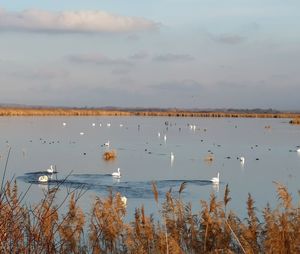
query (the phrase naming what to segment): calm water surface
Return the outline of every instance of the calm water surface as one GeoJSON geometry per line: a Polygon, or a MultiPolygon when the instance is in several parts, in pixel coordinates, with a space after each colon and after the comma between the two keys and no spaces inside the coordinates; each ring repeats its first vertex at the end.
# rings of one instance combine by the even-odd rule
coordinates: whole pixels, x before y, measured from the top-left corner
{"type": "Polygon", "coordinates": [[[232,199],[230,208],[243,218],[246,214],[246,200],[249,192],[255,199],[255,204],[259,211],[269,202],[274,207],[277,199],[273,180],[286,184],[293,196],[297,201],[300,179],[300,154],[295,151],[300,144],[300,126],[291,126],[286,119],[240,119],[212,118],[113,117],[1,117],[0,122],[1,135],[0,140],[0,175],[2,175],[8,150],[11,146],[11,151],[6,179],[16,177],[20,191],[24,191],[31,185],[29,192],[24,201],[30,204],[38,203],[48,185],[37,184],[37,179],[40,174],[27,174],[45,170],[52,164],[56,166],[59,173],[51,180],[60,181],[70,174],[65,184],[60,187],[58,199],[63,198],[68,189],[81,185],[89,189],[79,203],[87,213],[95,196],[106,196],[109,189],[120,192],[128,198],[128,213],[132,218],[134,209],[144,203],[147,213],[156,212],[156,206],[151,189],[151,182],[156,180],[161,200],[171,186],[175,196],[182,181],[187,181],[187,186],[183,194],[184,199],[191,202],[196,210],[200,208],[199,199],[208,200],[212,191],[222,201],[225,185],[229,184],[232,199]],[[102,155],[108,148],[101,145],[110,140],[110,149],[116,149],[118,159],[108,162],[103,160],[102,155]],[[213,185],[208,181],[220,171],[220,186],[213,185]],[[118,180],[112,178],[110,174],[120,166],[122,177],[118,180]],[[214,160],[210,163],[203,159],[212,152],[214,160]],[[237,158],[241,156],[246,158],[243,166],[237,158]],[[171,152],[175,155],[173,162],[170,156],[171,152]],[[195,131],[188,125],[196,125],[195,131]],[[268,130],[265,126],[271,126],[268,130]]]}

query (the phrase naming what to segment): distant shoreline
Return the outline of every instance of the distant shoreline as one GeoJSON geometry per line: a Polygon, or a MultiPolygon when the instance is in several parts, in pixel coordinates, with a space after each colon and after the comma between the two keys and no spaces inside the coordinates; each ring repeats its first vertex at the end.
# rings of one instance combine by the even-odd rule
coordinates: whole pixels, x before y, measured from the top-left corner
{"type": "Polygon", "coordinates": [[[155,116],[172,117],[200,117],[223,118],[289,118],[291,119],[300,118],[300,113],[290,112],[263,112],[263,110],[254,111],[244,110],[248,112],[241,111],[243,110],[238,110],[238,112],[232,111],[206,111],[171,109],[120,109],[104,109],[82,108],[72,108],[50,107],[34,108],[4,107],[0,107],[0,116],[147,116],[151,117],[155,116]]]}

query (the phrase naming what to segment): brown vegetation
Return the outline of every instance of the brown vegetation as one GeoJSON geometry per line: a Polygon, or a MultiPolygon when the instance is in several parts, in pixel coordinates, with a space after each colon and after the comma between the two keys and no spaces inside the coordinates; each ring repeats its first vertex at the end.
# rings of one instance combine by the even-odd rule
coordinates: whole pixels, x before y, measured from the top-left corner
{"type": "Polygon", "coordinates": [[[110,150],[112,151],[108,151],[104,152],[103,157],[104,160],[112,160],[116,159],[117,155],[115,150],[110,150]]]}
{"type": "Polygon", "coordinates": [[[296,118],[295,118],[289,121],[291,122],[288,123],[293,124],[300,124],[300,117],[296,118]]]}
{"type": "Polygon", "coordinates": [[[279,203],[273,211],[268,205],[263,211],[263,221],[259,221],[257,216],[253,198],[250,193],[247,202],[247,219],[240,220],[232,211],[228,212],[227,207],[230,201],[228,185],[226,187],[223,202],[219,202],[213,193],[208,201],[200,201],[202,208],[199,212],[192,212],[192,204],[183,202],[181,195],[186,183],[182,183],[176,199],[170,190],[166,195],[165,200],[160,207],[158,203],[158,192],[155,184],[153,184],[154,197],[161,216],[160,221],[155,221],[152,216],[146,215],[144,207],[136,208],[134,220],[128,224],[124,220],[126,209],[118,192],[115,196],[111,191],[107,198],[97,198],[91,209],[90,219],[86,218],[81,209],[77,205],[77,201],[81,194],[70,192],[69,208],[64,216],[59,213],[59,205],[54,205],[55,194],[59,188],[54,188],[45,193],[45,198],[32,208],[22,204],[22,197],[19,196],[16,183],[12,186],[9,182],[0,189],[0,253],[7,253],[300,253],[300,208],[293,205],[291,196],[283,185],[276,183],[279,203]],[[85,240],[85,232],[89,234],[85,240]],[[89,229],[87,229],[87,220],[89,229]]]}
{"type": "Polygon", "coordinates": [[[2,107],[0,110],[0,116],[153,116],[176,117],[214,117],[218,118],[220,117],[237,118],[241,117],[246,118],[293,118],[300,117],[299,113],[278,112],[257,110],[249,111],[250,110],[242,111],[197,111],[191,110],[169,109],[120,109],[115,108],[113,109],[104,109],[82,108],[68,108],[48,107],[50,108],[42,107],[38,108],[38,107],[33,108],[23,107],[2,107]]]}

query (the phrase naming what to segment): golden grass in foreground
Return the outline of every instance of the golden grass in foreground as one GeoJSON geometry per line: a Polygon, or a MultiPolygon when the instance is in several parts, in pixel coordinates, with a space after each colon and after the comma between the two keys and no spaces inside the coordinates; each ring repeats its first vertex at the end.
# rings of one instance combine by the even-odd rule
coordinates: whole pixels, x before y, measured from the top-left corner
{"type": "Polygon", "coordinates": [[[212,193],[209,201],[200,201],[202,208],[197,212],[192,212],[192,204],[183,202],[181,194],[185,187],[185,182],[180,186],[179,195],[173,196],[170,190],[166,195],[165,200],[162,204],[158,204],[156,184],[153,184],[154,197],[161,216],[160,221],[155,221],[152,216],[147,215],[143,206],[136,208],[134,220],[128,223],[123,220],[127,210],[123,204],[119,192],[115,196],[111,193],[105,199],[97,198],[92,206],[90,215],[86,217],[77,203],[80,194],[71,191],[69,201],[69,208],[66,214],[59,214],[59,206],[54,205],[55,195],[58,189],[54,188],[45,193],[45,198],[32,208],[21,204],[22,198],[19,197],[16,183],[12,186],[8,182],[0,192],[0,253],[134,253],[138,254],[143,253],[300,253],[300,207],[293,205],[291,196],[285,186],[276,183],[278,198],[279,202],[276,208],[272,210],[268,205],[263,211],[263,221],[258,220],[253,198],[249,193],[247,204],[247,218],[243,219],[238,218],[232,211],[227,212],[227,206],[230,201],[228,185],[226,187],[222,203],[212,193]]]}

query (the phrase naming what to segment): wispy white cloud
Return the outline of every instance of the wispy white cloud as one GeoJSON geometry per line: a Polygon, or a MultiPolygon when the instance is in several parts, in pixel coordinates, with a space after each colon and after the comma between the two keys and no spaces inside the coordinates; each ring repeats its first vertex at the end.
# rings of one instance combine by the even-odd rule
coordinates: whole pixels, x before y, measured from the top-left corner
{"type": "Polygon", "coordinates": [[[102,11],[73,11],[53,12],[34,9],[31,9],[18,12],[9,12],[3,9],[0,9],[0,30],[11,30],[37,32],[54,32],[58,33],[63,32],[78,33],[95,32],[93,33],[105,32],[109,33],[132,32],[157,29],[159,28],[159,24],[153,21],[140,17],[132,17],[113,14],[102,11]]]}
{"type": "Polygon", "coordinates": [[[100,54],[80,54],[78,55],[71,55],[67,57],[69,61],[77,63],[87,63],[99,65],[122,66],[131,66],[132,64],[132,62],[122,58],[110,58],[104,55],[100,54]]]}
{"type": "Polygon", "coordinates": [[[168,54],[164,54],[156,56],[152,59],[155,61],[162,62],[183,62],[195,60],[193,59],[195,58],[190,55],[186,54],[180,54],[166,53],[168,54]]]}

